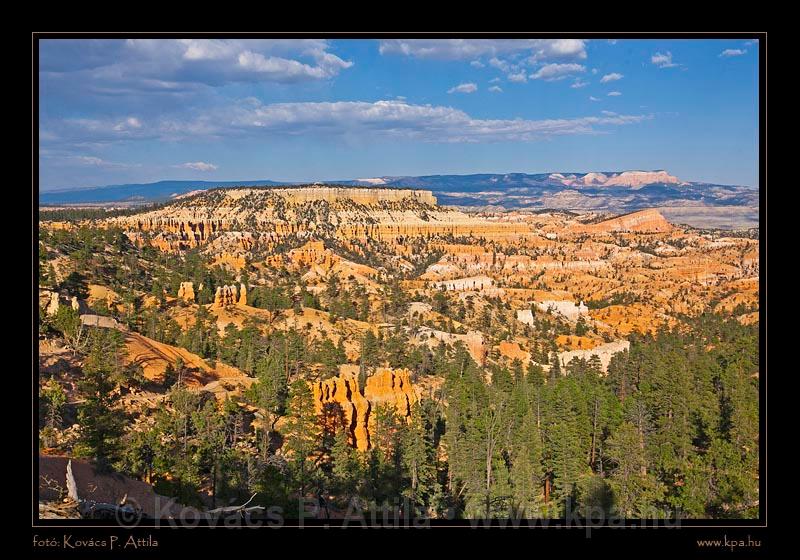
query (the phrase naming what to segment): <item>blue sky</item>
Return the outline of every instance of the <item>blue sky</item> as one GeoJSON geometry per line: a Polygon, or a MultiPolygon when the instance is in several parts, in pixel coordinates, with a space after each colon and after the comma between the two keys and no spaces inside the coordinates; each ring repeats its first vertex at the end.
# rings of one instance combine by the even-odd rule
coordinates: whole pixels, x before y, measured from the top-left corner
{"type": "Polygon", "coordinates": [[[402,175],[665,169],[684,180],[746,185],[758,185],[758,42],[744,40],[520,39],[442,40],[368,39],[314,40],[286,39],[256,40],[44,40],[40,42],[39,155],[41,190],[173,179],[202,180],[330,180],[402,175]]]}

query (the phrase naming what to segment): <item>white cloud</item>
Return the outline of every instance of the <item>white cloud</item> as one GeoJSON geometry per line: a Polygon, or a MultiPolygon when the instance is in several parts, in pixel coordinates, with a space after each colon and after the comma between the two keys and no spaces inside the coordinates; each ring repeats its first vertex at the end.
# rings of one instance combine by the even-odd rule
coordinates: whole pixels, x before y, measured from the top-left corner
{"type": "Polygon", "coordinates": [[[586,59],[587,55],[585,49],[585,41],[580,39],[559,39],[557,40],[544,40],[542,45],[537,50],[535,54],[530,58],[534,61],[563,58],[586,59]]]}
{"type": "Polygon", "coordinates": [[[426,141],[447,142],[527,141],[559,135],[600,133],[602,127],[637,123],[652,117],[640,115],[619,115],[612,117],[583,117],[567,119],[528,120],[524,119],[474,119],[464,112],[450,107],[423,105],[413,105],[397,101],[357,102],[287,103],[263,105],[255,99],[246,106],[240,106],[234,115],[226,115],[222,120],[240,130],[255,133],[262,131],[272,134],[283,133],[294,135],[313,133],[327,133],[336,134],[373,132],[395,137],[402,137],[426,141]]]}
{"type": "Polygon", "coordinates": [[[217,170],[218,166],[214,164],[201,161],[196,162],[188,162],[174,166],[178,168],[189,169],[204,172],[208,172],[217,170]]]}
{"type": "Polygon", "coordinates": [[[134,117],[128,117],[128,118],[114,126],[114,131],[122,131],[134,129],[140,129],[142,126],[141,122],[138,118],[134,117]]]}
{"type": "Polygon", "coordinates": [[[478,87],[475,83],[462,83],[448,90],[447,93],[451,94],[454,93],[464,93],[468,94],[477,91],[478,87]]]}
{"type": "Polygon", "coordinates": [[[600,101],[600,99],[590,95],[589,100],[595,102],[600,101]]]}
{"type": "Polygon", "coordinates": [[[527,82],[527,77],[526,72],[523,70],[517,73],[511,73],[506,76],[509,81],[516,83],[527,82]]]}
{"type": "Polygon", "coordinates": [[[502,80],[498,77],[496,77],[489,80],[489,83],[497,83],[501,81],[502,80]]]}
{"type": "Polygon", "coordinates": [[[612,91],[608,93],[607,96],[613,96],[611,97],[621,96],[622,94],[621,92],[617,91],[612,91]]]}
{"type": "Polygon", "coordinates": [[[614,112],[606,110],[602,110],[601,113],[602,114],[606,116],[615,116],[618,114],[614,112]]]}
{"type": "Polygon", "coordinates": [[[584,81],[577,77],[573,83],[570,87],[574,89],[577,89],[585,87],[589,85],[589,82],[584,81]]]}
{"type": "Polygon", "coordinates": [[[542,79],[546,81],[554,81],[566,78],[576,73],[586,72],[585,66],[573,63],[563,64],[552,63],[543,66],[536,72],[530,75],[530,79],[542,79]]]}
{"type": "Polygon", "coordinates": [[[500,59],[496,57],[492,57],[489,61],[489,65],[494,68],[501,70],[503,72],[507,72],[511,69],[509,63],[504,60],[500,59]]]}
{"type": "Polygon", "coordinates": [[[65,159],[78,163],[80,165],[85,166],[115,169],[126,169],[136,167],[140,167],[140,164],[132,164],[108,161],[95,156],[72,156],[65,159]]]}
{"type": "Polygon", "coordinates": [[[504,91],[500,87],[495,85],[488,88],[488,91],[495,93],[501,93],[504,91]]]}
{"type": "Polygon", "coordinates": [[[83,164],[88,165],[99,166],[105,163],[102,159],[97,157],[91,156],[75,156],[75,160],[83,164]]]}
{"type": "Polygon", "coordinates": [[[720,53],[719,57],[732,57],[741,56],[747,53],[747,49],[726,49],[720,53]]]}
{"type": "Polygon", "coordinates": [[[610,73],[603,76],[600,81],[602,83],[606,83],[614,81],[618,81],[624,77],[622,74],[614,72],[615,73],[610,73]]]}
{"type": "MultiPolygon", "coordinates": [[[[639,123],[653,117],[648,115],[589,116],[585,117],[534,120],[524,119],[479,119],[453,107],[411,104],[400,100],[278,103],[264,104],[256,98],[249,98],[228,106],[210,110],[187,119],[172,117],[154,121],[138,136],[111,136],[102,128],[93,133],[80,128],[82,142],[92,141],[98,145],[137,139],[157,139],[165,141],[182,141],[188,138],[250,138],[264,135],[273,139],[280,136],[301,137],[308,135],[336,137],[353,135],[377,140],[382,138],[447,143],[511,141],[532,141],[561,135],[598,134],[607,132],[610,127],[639,123]]],[[[63,131],[69,138],[70,128],[78,126],[72,121],[64,123],[63,131]]]]}
{"type": "Polygon", "coordinates": [[[594,76],[595,75],[598,73],[598,69],[596,68],[592,68],[591,72],[594,76]]]}
{"type": "Polygon", "coordinates": [[[176,94],[194,90],[190,87],[204,85],[215,86],[240,82],[273,82],[290,83],[328,79],[353,66],[353,62],[345,60],[330,52],[332,47],[328,41],[316,39],[119,39],[110,41],[88,40],[43,41],[42,48],[45,75],[73,77],[72,86],[82,88],[93,94],[107,95],[176,94]],[[75,60],[87,60],[86,64],[76,64],[75,60]]]}
{"type": "Polygon", "coordinates": [[[672,54],[669,50],[665,53],[657,52],[651,56],[651,63],[661,68],[668,68],[680,66],[679,64],[673,62],[672,58],[672,54]]]}
{"type": "Polygon", "coordinates": [[[138,136],[144,133],[142,121],[135,117],[127,117],[120,119],[68,119],[68,121],[78,127],[91,132],[100,133],[105,133],[119,137],[130,136],[138,136]]]}
{"type": "Polygon", "coordinates": [[[482,61],[475,59],[477,60],[472,60],[470,63],[470,65],[476,68],[483,68],[486,66],[485,65],[482,61]]]}
{"type": "Polygon", "coordinates": [[[247,50],[238,54],[237,59],[239,67],[258,76],[263,76],[266,81],[291,82],[306,79],[326,79],[336,76],[340,70],[351,67],[353,62],[347,62],[329,53],[324,56],[331,57],[325,60],[324,64],[310,65],[295,60],[278,57],[268,56],[247,50]]]}
{"type": "Polygon", "coordinates": [[[387,39],[380,42],[379,52],[384,55],[394,54],[414,57],[447,60],[471,60],[482,56],[493,57],[518,53],[526,54],[535,61],[555,59],[586,59],[586,41],[579,39],[387,39]]]}
{"type": "Polygon", "coordinates": [[[608,42],[611,45],[615,45],[617,44],[617,40],[615,39],[609,39],[608,42]]]}

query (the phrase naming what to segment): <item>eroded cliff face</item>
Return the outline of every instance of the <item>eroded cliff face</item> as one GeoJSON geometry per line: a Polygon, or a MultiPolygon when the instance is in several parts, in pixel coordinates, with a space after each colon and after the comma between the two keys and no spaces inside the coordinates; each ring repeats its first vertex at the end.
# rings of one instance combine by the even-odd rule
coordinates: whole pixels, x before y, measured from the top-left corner
{"type": "Polygon", "coordinates": [[[368,425],[368,421],[371,405],[359,390],[357,375],[349,371],[343,371],[336,377],[312,383],[312,387],[317,413],[336,416],[341,413],[351,444],[363,452],[370,448],[368,425]]]}
{"type": "Polygon", "coordinates": [[[359,388],[358,379],[358,368],[354,366],[343,366],[339,376],[312,383],[315,404],[318,414],[330,417],[342,416],[351,444],[361,451],[365,451],[371,448],[370,433],[374,428],[376,406],[384,405],[393,406],[398,416],[404,419],[410,418],[413,406],[418,399],[410,380],[410,371],[405,369],[379,368],[367,379],[363,394],[359,388]]]}
{"type": "Polygon", "coordinates": [[[211,243],[225,247],[213,247],[217,251],[251,251],[256,243],[270,244],[288,236],[309,233],[342,241],[374,239],[389,243],[402,242],[409,237],[446,235],[483,237],[487,239],[505,239],[531,232],[525,223],[490,220],[437,206],[436,198],[430,191],[405,189],[310,187],[291,189],[224,189],[204,192],[188,198],[182,198],[163,208],[136,215],[109,219],[106,223],[123,227],[138,244],[144,243],[143,233],[149,233],[149,243],[165,251],[180,251],[211,243]]]}
{"type": "Polygon", "coordinates": [[[674,228],[661,214],[657,209],[649,209],[620,216],[594,224],[579,226],[575,230],[591,233],[626,232],[669,232],[674,228]]]}
{"type": "Polygon", "coordinates": [[[368,206],[375,206],[384,201],[395,202],[412,201],[433,206],[438,203],[431,191],[424,190],[376,188],[343,188],[321,187],[311,187],[309,188],[281,189],[272,189],[278,194],[285,197],[288,201],[301,204],[306,202],[323,201],[331,202],[345,200],[368,206]]]}
{"type": "Polygon", "coordinates": [[[394,406],[398,415],[403,418],[407,418],[411,416],[413,405],[418,401],[410,380],[410,370],[403,368],[399,369],[379,368],[373,375],[367,378],[364,394],[369,402],[374,406],[382,404],[389,404],[394,406]]]}

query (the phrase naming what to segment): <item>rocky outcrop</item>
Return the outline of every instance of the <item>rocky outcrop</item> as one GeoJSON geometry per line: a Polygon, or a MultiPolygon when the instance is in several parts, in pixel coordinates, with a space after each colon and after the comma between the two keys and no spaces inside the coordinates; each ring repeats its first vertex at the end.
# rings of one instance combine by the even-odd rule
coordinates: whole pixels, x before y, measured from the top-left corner
{"type": "Polygon", "coordinates": [[[288,201],[301,204],[309,202],[320,201],[331,202],[345,200],[368,206],[378,205],[382,202],[391,202],[412,201],[433,206],[438,203],[431,191],[423,190],[376,188],[347,188],[325,187],[311,187],[309,188],[281,189],[272,189],[275,193],[284,196],[288,201]]]}
{"type": "Polygon", "coordinates": [[[412,387],[410,379],[410,370],[404,369],[378,368],[375,373],[367,378],[365,390],[365,397],[374,406],[380,404],[390,404],[394,406],[398,415],[403,418],[407,418],[411,415],[413,405],[417,402],[417,397],[412,387]]]}
{"type": "Polygon", "coordinates": [[[530,232],[527,224],[496,221],[437,206],[436,198],[430,191],[405,189],[321,187],[261,189],[251,188],[216,190],[176,201],[166,207],[137,215],[111,218],[104,224],[122,227],[140,246],[144,241],[143,232],[152,232],[148,242],[166,251],[186,250],[210,242],[215,246],[220,242],[229,250],[250,250],[257,241],[266,247],[284,237],[319,232],[342,241],[373,239],[402,245],[407,237],[429,236],[472,236],[490,239],[503,239],[530,232]]]}
{"type": "Polygon", "coordinates": [[[193,303],[195,300],[195,294],[193,286],[193,282],[181,282],[177,294],[178,299],[193,303]]]}
{"type": "Polygon", "coordinates": [[[435,287],[444,289],[450,291],[473,290],[482,290],[491,286],[495,283],[489,276],[475,276],[474,277],[460,278],[433,283],[435,287]]]}
{"type": "Polygon", "coordinates": [[[336,414],[341,413],[348,436],[351,444],[363,452],[370,448],[368,424],[370,409],[370,403],[360,392],[358,384],[357,373],[352,371],[342,371],[338,376],[313,383],[312,387],[317,413],[336,414]]]}
{"type": "Polygon", "coordinates": [[[106,328],[118,330],[127,330],[127,328],[119,323],[112,317],[93,314],[82,314],[80,317],[81,325],[99,328],[106,328]]]}
{"type": "Polygon", "coordinates": [[[657,209],[649,209],[620,216],[594,224],[579,225],[573,228],[574,231],[581,231],[589,233],[634,232],[650,233],[667,232],[672,231],[673,227],[661,214],[657,209]]]}
{"type": "Polygon", "coordinates": [[[443,331],[432,329],[428,327],[419,327],[413,335],[414,342],[418,344],[424,344],[431,348],[436,348],[442,342],[448,345],[452,345],[459,342],[464,344],[472,358],[480,365],[484,366],[488,353],[488,348],[483,334],[479,331],[470,331],[466,334],[451,333],[443,331]]]}
{"type": "Polygon", "coordinates": [[[242,378],[246,377],[239,369],[217,361],[213,368],[203,358],[184,349],[159,342],[134,332],[126,332],[125,337],[126,352],[124,359],[125,365],[134,364],[141,366],[146,379],[160,382],[164,381],[164,374],[170,366],[174,369],[179,360],[183,364],[182,381],[189,386],[201,386],[213,381],[223,378],[242,378]]]}
{"type": "Polygon", "coordinates": [[[523,351],[517,342],[501,341],[498,348],[500,354],[504,357],[510,360],[520,360],[523,364],[527,364],[530,360],[530,353],[523,351]]]}
{"type": "Polygon", "coordinates": [[[237,302],[237,288],[234,284],[230,286],[226,285],[224,286],[218,286],[216,290],[213,305],[215,307],[225,307],[235,305],[237,302]]]}
{"type": "Polygon", "coordinates": [[[230,229],[230,220],[218,219],[193,219],[192,217],[179,215],[173,216],[166,214],[161,214],[156,211],[145,215],[116,218],[115,222],[119,225],[125,226],[137,231],[148,232],[146,231],[167,232],[175,234],[188,246],[196,246],[205,241],[214,233],[230,229]]]}
{"type": "Polygon", "coordinates": [[[325,249],[323,241],[310,241],[301,247],[289,251],[287,255],[290,263],[299,267],[306,267],[315,264],[319,264],[326,270],[330,269],[340,258],[331,251],[325,249]]]}
{"type": "Polygon", "coordinates": [[[46,314],[49,316],[54,316],[58,313],[59,305],[59,294],[56,292],[50,292],[49,299],[46,309],[46,314]]]}
{"type": "Polygon", "coordinates": [[[600,359],[602,371],[606,373],[610,360],[614,354],[630,349],[630,342],[626,340],[620,340],[597,346],[591,349],[566,351],[558,353],[558,358],[562,365],[566,365],[574,358],[589,360],[593,355],[597,355],[600,359]]]}
{"type": "MultiPolygon", "coordinates": [[[[576,321],[580,316],[588,314],[588,307],[582,301],[577,305],[573,302],[569,301],[549,300],[545,300],[540,302],[534,302],[536,308],[544,312],[559,315],[570,321],[576,321]]],[[[518,310],[518,320],[520,316],[520,312],[518,310]]],[[[527,316],[525,322],[527,322],[527,316]]]]}
{"type": "Polygon", "coordinates": [[[531,326],[535,326],[535,320],[531,309],[516,310],[516,319],[523,323],[531,326]]]}
{"type": "Polygon", "coordinates": [[[351,366],[342,366],[340,374],[335,377],[311,383],[317,413],[336,416],[340,414],[352,445],[361,451],[366,451],[371,447],[370,432],[374,427],[374,410],[381,405],[393,406],[399,418],[408,419],[411,415],[413,406],[418,399],[410,380],[410,371],[406,369],[379,368],[368,378],[362,395],[358,382],[358,368],[351,366]]]}
{"type": "Polygon", "coordinates": [[[239,305],[247,305],[247,290],[245,284],[241,283],[240,286],[240,294],[238,302],[239,305]]]}

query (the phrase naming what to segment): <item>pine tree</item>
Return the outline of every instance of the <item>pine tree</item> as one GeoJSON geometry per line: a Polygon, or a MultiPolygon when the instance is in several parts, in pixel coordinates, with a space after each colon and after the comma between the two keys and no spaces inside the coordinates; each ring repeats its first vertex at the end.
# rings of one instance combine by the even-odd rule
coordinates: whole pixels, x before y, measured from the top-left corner
{"type": "Polygon", "coordinates": [[[60,286],[60,289],[66,291],[70,297],[76,297],[79,299],[85,299],[89,297],[88,283],[87,279],[81,272],[73,271],[63,280],[60,286]]]}
{"type": "Polygon", "coordinates": [[[639,429],[631,422],[624,422],[609,439],[607,443],[608,454],[611,461],[615,464],[610,477],[610,484],[614,492],[616,509],[621,516],[626,518],[641,517],[651,517],[656,515],[655,508],[663,493],[663,488],[653,476],[647,473],[647,459],[640,445],[639,429]]]}
{"type": "Polygon", "coordinates": [[[550,374],[549,379],[551,383],[554,382],[560,378],[562,374],[560,361],[557,353],[553,351],[552,355],[551,360],[550,374]]]}
{"type": "Polygon", "coordinates": [[[318,426],[312,391],[307,383],[302,380],[296,380],[290,387],[288,413],[285,426],[285,447],[293,477],[297,489],[301,497],[306,495],[317,474],[317,453],[319,449],[321,432],[318,426]]]}
{"type": "Polygon", "coordinates": [[[545,374],[542,366],[531,359],[528,365],[526,377],[527,383],[533,386],[537,386],[538,387],[543,385],[545,380],[545,374]]]}
{"type": "Polygon", "coordinates": [[[256,363],[255,369],[257,381],[248,389],[247,396],[250,401],[264,411],[264,420],[261,430],[261,448],[262,456],[265,460],[270,451],[272,436],[275,430],[275,425],[284,412],[288,391],[285,365],[283,358],[283,353],[279,351],[277,345],[273,345],[272,347],[264,351],[256,363]]]}
{"type": "Polygon", "coordinates": [[[53,321],[53,325],[62,335],[68,346],[76,353],[85,350],[88,340],[86,328],[82,325],[78,311],[74,310],[71,306],[60,305],[53,321]]]}
{"type": "Polygon", "coordinates": [[[542,436],[537,423],[535,411],[529,407],[522,417],[519,427],[513,431],[511,442],[511,464],[510,477],[513,488],[513,508],[523,516],[528,518],[538,516],[542,493],[542,483],[544,475],[542,460],[542,436]]]}
{"type": "Polygon", "coordinates": [[[524,377],[524,373],[522,363],[517,357],[512,362],[511,367],[511,371],[513,379],[515,384],[521,383],[524,377]]]}
{"type": "Polygon", "coordinates": [[[552,479],[553,496],[562,513],[569,513],[575,506],[573,498],[576,491],[575,486],[581,475],[588,471],[581,441],[581,429],[579,423],[579,404],[576,400],[573,382],[570,378],[562,378],[548,386],[545,430],[546,458],[545,462],[549,475],[552,479]]]}
{"type": "Polygon", "coordinates": [[[41,390],[40,395],[45,404],[44,421],[44,426],[40,432],[41,444],[45,447],[51,447],[55,445],[57,433],[61,426],[62,420],[62,412],[63,408],[66,403],[66,394],[58,381],[51,380],[41,390]]]}
{"type": "Polygon", "coordinates": [[[426,424],[426,418],[421,404],[418,402],[412,407],[410,419],[408,425],[403,426],[401,439],[403,466],[408,478],[405,493],[414,507],[426,507],[430,505],[433,496],[437,489],[436,472],[434,462],[434,453],[429,430],[426,424]]]}
{"type": "Polygon", "coordinates": [[[352,498],[357,497],[359,483],[363,478],[363,468],[357,452],[350,443],[347,430],[342,427],[336,433],[330,456],[332,467],[330,475],[330,487],[338,496],[342,505],[347,506],[352,498]]]}
{"type": "Polygon", "coordinates": [[[80,441],[76,448],[76,455],[94,458],[97,468],[101,471],[111,470],[113,463],[119,458],[120,442],[126,420],[126,413],[116,406],[119,399],[120,364],[118,355],[121,351],[121,343],[119,333],[115,331],[97,330],[93,334],[90,350],[83,367],[83,378],[79,384],[79,389],[85,400],[79,407],[78,419],[81,429],[80,441]]]}
{"type": "Polygon", "coordinates": [[[212,502],[212,508],[216,506],[218,482],[221,476],[220,469],[224,477],[226,473],[220,466],[221,461],[224,457],[226,437],[224,420],[217,410],[215,403],[208,399],[199,409],[192,413],[191,420],[194,431],[197,437],[195,445],[195,454],[198,465],[206,473],[210,475],[210,482],[212,502]]]}

